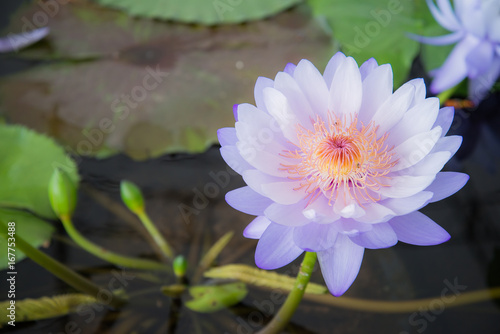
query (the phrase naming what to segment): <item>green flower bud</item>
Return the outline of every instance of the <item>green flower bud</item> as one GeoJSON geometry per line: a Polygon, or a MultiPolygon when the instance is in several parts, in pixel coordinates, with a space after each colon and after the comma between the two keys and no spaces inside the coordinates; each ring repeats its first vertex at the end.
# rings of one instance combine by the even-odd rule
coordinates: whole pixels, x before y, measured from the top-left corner
{"type": "Polygon", "coordinates": [[[137,214],[144,212],[144,200],[140,189],[136,185],[131,182],[123,180],[120,186],[121,196],[123,201],[130,211],[137,214]]]}
{"type": "Polygon", "coordinates": [[[180,255],[176,257],[173,262],[173,270],[176,277],[181,278],[185,275],[187,267],[187,262],[184,256],[180,255]]]}
{"type": "Polygon", "coordinates": [[[49,182],[48,191],[49,199],[53,210],[60,219],[66,218],[70,218],[73,213],[76,206],[77,196],[77,191],[75,185],[66,172],[59,169],[55,169],[49,182]]]}

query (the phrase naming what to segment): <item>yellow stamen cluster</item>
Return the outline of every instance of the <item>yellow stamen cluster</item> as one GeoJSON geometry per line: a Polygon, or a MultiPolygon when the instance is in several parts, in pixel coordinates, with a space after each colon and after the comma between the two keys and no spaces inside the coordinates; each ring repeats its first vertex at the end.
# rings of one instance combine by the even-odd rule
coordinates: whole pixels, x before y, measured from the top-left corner
{"type": "Polygon", "coordinates": [[[322,193],[329,198],[329,204],[338,197],[340,192],[345,198],[355,199],[360,205],[369,201],[380,201],[380,196],[377,192],[381,187],[388,186],[388,174],[393,166],[398,162],[393,159],[392,147],[388,148],[384,143],[388,134],[383,135],[377,139],[376,131],[378,127],[371,123],[365,126],[354,117],[347,122],[347,118],[340,119],[335,116],[329,116],[326,124],[319,116],[313,123],[312,131],[301,126],[297,128],[299,143],[299,149],[292,151],[288,150],[283,152],[283,156],[298,160],[298,164],[283,165],[282,170],[286,170],[290,174],[289,178],[301,181],[299,186],[295,190],[305,189],[310,203],[316,199],[322,193]]]}

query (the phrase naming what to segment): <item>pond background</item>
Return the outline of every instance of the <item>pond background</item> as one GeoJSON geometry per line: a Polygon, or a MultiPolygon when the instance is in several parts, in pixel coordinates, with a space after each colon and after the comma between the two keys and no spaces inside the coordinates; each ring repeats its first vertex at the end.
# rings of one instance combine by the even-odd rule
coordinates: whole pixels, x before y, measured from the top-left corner
{"type": "MultiPolygon", "coordinates": [[[[93,241],[125,254],[154,257],[152,249],[128,222],[135,218],[120,205],[119,182],[124,179],[131,180],[143,190],[150,216],[178,253],[186,255],[191,270],[207,248],[227,231],[235,231],[235,236],[220,256],[217,264],[242,263],[252,265],[256,241],[243,238],[242,231],[252,218],[229,207],[224,200],[224,193],[244,185],[240,177],[229,174],[216,145],[199,154],[177,153],[136,161],[122,154],[101,159],[85,157],[78,164],[81,181],[77,210],[73,219],[79,231],[93,241]],[[218,190],[205,206],[186,220],[179,209],[181,204],[193,207],[198,192],[203,192],[207,184],[215,182],[211,175],[220,173],[230,176],[230,183],[218,190]]],[[[418,247],[401,243],[389,249],[366,251],[359,277],[344,296],[378,300],[403,300],[432,297],[442,300],[440,296],[449,283],[458,282],[462,293],[500,286],[500,231],[499,126],[500,103],[498,93],[477,109],[458,111],[450,132],[464,134],[464,144],[457,156],[445,169],[466,172],[472,177],[461,191],[447,199],[432,204],[421,210],[449,232],[453,238],[444,244],[432,247],[418,247]]],[[[172,323],[172,300],[159,292],[159,286],[174,283],[170,277],[148,278],[134,272],[127,272],[131,277],[127,291],[137,294],[131,303],[119,311],[101,310],[95,312],[95,316],[74,314],[59,318],[27,323],[16,323],[16,329],[4,328],[0,331],[12,333],[69,333],[67,325],[73,321],[83,333],[164,333],[169,331],[179,333],[253,333],[270,319],[258,306],[273,304],[275,312],[279,306],[273,300],[282,300],[269,291],[251,288],[246,298],[235,307],[211,314],[200,314],[180,306],[177,323],[172,323]]],[[[294,316],[288,333],[500,333],[499,301],[491,301],[455,308],[445,308],[441,314],[380,314],[334,308],[305,301],[294,316]]],[[[113,276],[111,266],[71,245],[61,225],[54,220],[58,232],[44,251],[101,284],[106,285],[113,276]]],[[[28,259],[17,264],[16,300],[72,292],[69,287],[28,259]]],[[[19,59],[14,56],[1,56],[0,72],[2,76],[30,68],[39,62],[19,59]]],[[[16,8],[15,1],[6,1],[2,4],[1,19],[4,27],[9,15],[16,8]]],[[[298,261],[277,271],[292,275],[296,273],[298,261]]],[[[421,65],[416,62],[410,77],[423,76],[421,65]]],[[[322,276],[316,271],[311,281],[323,284],[322,276]]],[[[259,73],[252,78],[241,78],[253,83],[259,73]]],[[[8,122],[15,118],[9,114],[4,116],[8,122]]],[[[80,105],[85,106],[85,98],[80,96],[80,105]]],[[[208,51],[206,61],[211,61],[208,51]]],[[[232,114],[230,107],[225,112],[232,114]]]]}

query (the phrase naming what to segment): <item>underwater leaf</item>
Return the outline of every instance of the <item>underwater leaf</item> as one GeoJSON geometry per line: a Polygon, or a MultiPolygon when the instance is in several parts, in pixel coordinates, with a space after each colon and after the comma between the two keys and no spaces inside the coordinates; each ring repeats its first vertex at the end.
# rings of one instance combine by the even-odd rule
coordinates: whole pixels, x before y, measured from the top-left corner
{"type": "MultiPolygon", "coordinates": [[[[291,291],[294,285],[296,278],[261,269],[256,268],[241,264],[232,264],[210,269],[204,273],[204,277],[224,279],[236,279],[248,284],[252,285],[265,287],[273,289],[281,289],[291,291]]],[[[309,283],[306,288],[305,292],[312,294],[323,294],[328,292],[327,287],[313,283],[309,283]]]]}
{"type": "Polygon", "coordinates": [[[316,16],[326,20],[331,26],[334,39],[340,43],[341,49],[346,55],[353,56],[359,64],[372,57],[376,59],[379,64],[391,63],[394,74],[394,81],[397,87],[406,79],[413,61],[419,51],[419,43],[407,37],[407,32],[414,32],[421,24],[414,14],[418,2],[411,0],[390,1],[386,0],[310,0],[309,2],[316,16]]]}
{"type": "Polygon", "coordinates": [[[301,0],[191,0],[144,0],[140,1],[132,0],[95,0],[101,4],[117,8],[127,11],[130,15],[161,19],[166,19],[178,21],[186,23],[197,23],[211,25],[225,23],[239,23],[251,20],[255,20],[270,16],[286,9],[293,5],[301,2],[301,0]]]}
{"type": "Polygon", "coordinates": [[[52,139],[21,126],[0,125],[0,151],[2,155],[0,162],[0,207],[9,208],[26,209],[46,218],[52,218],[56,217],[50,205],[47,191],[50,178],[55,168],[62,168],[76,184],[79,180],[75,163],[52,139]]]}
{"type": "MultiPolygon", "coordinates": [[[[253,87],[258,76],[272,77],[289,62],[297,63],[302,58],[308,58],[320,67],[325,66],[332,52],[329,38],[304,7],[282,13],[270,19],[241,25],[213,27],[190,26],[129,17],[117,11],[82,3],[68,3],[48,22],[51,31],[44,49],[38,44],[17,54],[50,58],[58,57],[69,61],[50,62],[0,80],[0,108],[8,122],[21,123],[58,139],[66,149],[80,155],[88,155],[101,157],[123,152],[135,159],[145,159],[173,152],[201,152],[211,145],[217,143],[216,129],[234,124],[232,109],[233,104],[253,100],[253,87]]],[[[23,16],[29,17],[39,7],[35,6],[13,17],[12,31],[23,16]]]]}
{"type": "Polygon", "coordinates": [[[231,231],[225,234],[208,250],[200,261],[199,266],[203,268],[207,268],[214,262],[216,258],[220,253],[227,245],[233,236],[235,232],[231,231]]]}
{"type": "MultiPolygon", "coordinates": [[[[75,293],[48,297],[43,297],[36,299],[29,298],[15,301],[15,321],[18,322],[39,320],[67,315],[70,313],[77,312],[78,306],[83,305],[92,304],[97,302],[95,298],[84,294],[75,293]]],[[[0,325],[5,324],[11,320],[9,317],[10,313],[10,300],[0,302],[0,325]]]]}
{"type": "MultiPolygon", "coordinates": [[[[17,210],[0,209],[0,216],[1,226],[6,226],[10,222],[15,222],[15,233],[14,238],[18,235],[22,236],[24,240],[34,247],[39,247],[49,240],[54,230],[53,226],[37,217],[29,213],[17,210]]],[[[0,270],[7,268],[8,264],[8,252],[3,250],[0,254],[0,270]]],[[[20,250],[15,247],[10,247],[16,250],[13,252],[15,255],[15,264],[19,263],[26,256],[20,250]]],[[[0,249],[7,250],[7,241],[4,237],[0,237],[0,249]]],[[[0,231],[5,236],[7,232],[7,229],[2,227],[2,231],[0,231]]],[[[6,236],[10,238],[12,236],[8,235],[6,236]]]]}
{"type": "Polygon", "coordinates": [[[231,283],[219,285],[203,286],[195,286],[190,288],[189,292],[193,299],[185,303],[188,308],[194,311],[205,313],[215,312],[222,309],[229,307],[238,303],[247,295],[248,291],[245,284],[240,282],[235,283],[231,283]]]}
{"type": "MultiPolygon", "coordinates": [[[[52,139],[21,126],[0,125],[0,151],[2,155],[0,162],[0,219],[3,223],[14,222],[16,235],[21,236],[34,247],[38,247],[48,240],[53,232],[53,226],[38,217],[52,218],[56,217],[50,205],[48,194],[48,188],[49,180],[55,168],[64,169],[74,182],[78,182],[78,176],[76,166],[73,160],[67,156],[63,149],[56,144],[52,139]],[[29,210],[40,217],[34,215],[22,210],[29,210]]],[[[7,251],[2,251],[0,257],[0,268],[7,268],[7,251]]],[[[24,258],[24,254],[18,250],[16,254],[16,263],[24,258]]],[[[0,238],[0,247],[5,250],[7,246],[5,238],[0,238]]],[[[1,233],[7,233],[2,229],[1,233]]]]}

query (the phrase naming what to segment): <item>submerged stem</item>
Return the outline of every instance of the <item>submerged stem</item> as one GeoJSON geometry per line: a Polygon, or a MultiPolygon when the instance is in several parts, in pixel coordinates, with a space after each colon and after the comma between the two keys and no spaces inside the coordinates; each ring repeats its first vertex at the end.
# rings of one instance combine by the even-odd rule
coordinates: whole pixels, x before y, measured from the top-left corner
{"type": "Polygon", "coordinates": [[[280,332],[284,328],[291,318],[298,307],[301,300],[304,294],[306,287],[309,282],[310,278],[312,272],[317,258],[317,254],[313,252],[306,252],[293,288],[286,300],[269,324],[256,334],[275,334],[280,332]]]}
{"type": "MultiPolygon", "coordinates": [[[[310,301],[341,308],[362,311],[380,313],[408,313],[415,312],[422,309],[432,309],[433,305],[438,301],[443,300],[442,296],[420,299],[404,301],[381,301],[344,297],[334,297],[330,295],[318,295],[308,294],[303,298],[310,301]]],[[[487,301],[493,299],[500,299],[500,286],[493,288],[476,291],[465,292],[454,295],[446,296],[446,307],[450,308],[487,301]]]]}
{"type": "MultiPolygon", "coordinates": [[[[87,294],[96,298],[103,289],[86,278],[82,276],[65,265],[32,246],[16,233],[15,242],[16,248],[32,260],[75,289],[79,291],[87,294]]],[[[119,297],[113,293],[112,298],[109,304],[116,308],[126,303],[126,300],[119,297]]],[[[0,224],[6,231],[7,228],[3,222],[0,222],[0,224]]],[[[3,238],[7,236],[0,232],[0,234],[3,238]]]]}
{"type": "Polygon", "coordinates": [[[135,269],[156,270],[161,270],[165,271],[170,268],[158,262],[149,260],[142,259],[120,255],[116,253],[107,250],[102,247],[95,244],[87,239],[77,231],[69,217],[60,217],[64,227],[69,236],[82,248],[95,256],[111,263],[121,266],[135,269]]]}

